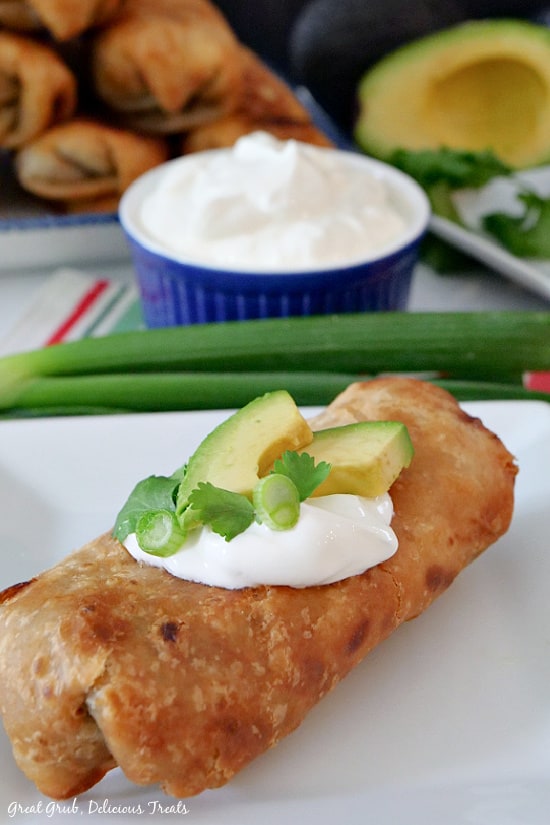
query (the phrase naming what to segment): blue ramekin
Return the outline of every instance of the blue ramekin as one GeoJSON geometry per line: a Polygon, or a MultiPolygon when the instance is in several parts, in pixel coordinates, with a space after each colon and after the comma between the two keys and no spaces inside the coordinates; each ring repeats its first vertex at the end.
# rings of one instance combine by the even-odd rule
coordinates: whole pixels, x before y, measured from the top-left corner
{"type": "Polygon", "coordinates": [[[290,272],[238,271],[204,266],[167,252],[140,226],[139,211],[143,198],[151,191],[167,165],[182,162],[182,157],[147,172],[131,185],[121,199],[119,216],[130,250],[141,297],[144,320],[148,327],[157,327],[260,318],[406,309],[414,267],[418,259],[419,245],[426,231],[430,213],[429,203],[424,192],[413,179],[391,166],[359,154],[336,149],[326,149],[322,151],[338,152],[382,178],[407,222],[406,232],[381,254],[373,255],[358,263],[290,272]]]}

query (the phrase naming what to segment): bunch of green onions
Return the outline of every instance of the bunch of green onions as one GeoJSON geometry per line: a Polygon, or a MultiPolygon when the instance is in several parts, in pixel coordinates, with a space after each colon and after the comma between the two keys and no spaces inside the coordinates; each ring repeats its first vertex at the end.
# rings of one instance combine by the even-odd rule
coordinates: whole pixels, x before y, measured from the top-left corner
{"type": "Polygon", "coordinates": [[[460,400],[523,398],[550,400],[550,394],[526,390],[523,385],[524,373],[550,370],[550,312],[520,311],[428,313],[381,312],[228,322],[130,332],[60,344],[0,358],[0,416],[41,415],[228,408],[240,407],[263,392],[286,388],[300,405],[325,405],[352,382],[383,374],[412,374],[443,385],[460,400]]]}

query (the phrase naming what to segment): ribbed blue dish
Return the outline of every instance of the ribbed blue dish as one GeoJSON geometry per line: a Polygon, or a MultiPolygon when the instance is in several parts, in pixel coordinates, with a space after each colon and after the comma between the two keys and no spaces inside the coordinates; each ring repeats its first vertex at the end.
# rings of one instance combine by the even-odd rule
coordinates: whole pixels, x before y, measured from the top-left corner
{"type": "MultiPolygon", "coordinates": [[[[148,172],[132,184],[121,199],[119,216],[129,247],[141,296],[144,319],[149,328],[234,320],[387,310],[402,310],[407,308],[413,270],[418,257],[419,246],[427,227],[430,211],[426,195],[414,180],[391,166],[353,152],[343,152],[354,165],[365,168],[386,180],[392,199],[404,216],[407,226],[402,236],[378,255],[371,255],[363,261],[323,268],[276,272],[222,269],[196,263],[164,251],[141,225],[140,209],[142,201],[155,186],[166,164],[148,172]]],[[[167,164],[187,162],[180,158],[167,164]]]]}
{"type": "Polygon", "coordinates": [[[133,239],[128,237],[141,296],[145,321],[148,327],[161,327],[218,321],[383,310],[406,309],[414,266],[417,260],[419,240],[411,243],[386,258],[356,266],[331,270],[278,274],[263,273],[258,274],[227,272],[175,261],[149,250],[133,239]]]}

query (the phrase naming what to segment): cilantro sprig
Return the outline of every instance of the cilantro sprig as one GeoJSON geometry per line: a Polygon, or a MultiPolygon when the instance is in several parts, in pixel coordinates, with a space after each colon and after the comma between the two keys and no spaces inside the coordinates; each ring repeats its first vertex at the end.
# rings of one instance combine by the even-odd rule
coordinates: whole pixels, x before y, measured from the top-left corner
{"type": "MultiPolygon", "coordinates": [[[[391,163],[417,180],[427,193],[434,213],[457,223],[463,223],[453,201],[453,193],[460,189],[479,189],[496,177],[513,176],[516,170],[503,162],[491,151],[461,151],[443,147],[435,150],[413,150],[397,149],[389,159],[391,163]]],[[[518,216],[498,211],[485,215],[482,221],[483,229],[490,234],[505,248],[518,257],[550,258],[550,199],[528,188],[524,182],[517,196],[518,203],[524,208],[518,216]]]]}
{"type": "Polygon", "coordinates": [[[148,512],[160,510],[175,511],[175,498],[180,481],[174,477],[156,476],[152,475],[137,483],[116,518],[113,534],[122,543],[131,533],[135,533],[139,519],[148,512]]]}
{"type": "Polygon", "coordinates": [[[550,199],[546,199],[531,191],[523,191],[516,196],[523,206],[523,213],[517,217],[506,213],[498,212],[486,215],[483,221],[484,228],[493,235],[508,249],[518,257],[550,258],[550,199]]]}
{"type": "Polygon", "coordinates": [[[480,188],[497,175],[507,175],[513,172],[511,168],[490,151],[461,151],[443,147],[435,150],[414,150],[398,149],[389,157],[389,162],[416,179],[426,192],[430,200],[434,212],[451,220],[459,221],[459,217],[452,201],[452,194],[454,190],[465,188],[480,188]]]}
{"type": "Polygon", "coordinates": [[[292,451],[286,451],[280,459],[276,459],[274,463],[273,472],[288,476],[295,484],[299,494],[300,502],[311,496],[314,491],[327,477],[332,467],[327,462],[321,461],[316,465],[313,457],[306,453],[299,453],[292,451]]]}
{"type": "Polygon", "coordinates": [[[276,460],[271,474],[260,481],[251,502],[247,496],[220,488],[209,482],[200,482],[190,495],[178,525],[176,518],[176,499],[182,475],[179,470],[170,477],[150,476],[137,484],[119,513],[112,534],[122,542],[133,532],[142,550],[160,556],[170,555],[176,551],[191,530],[203,525],[230,541],[247,529],[254,520],[265,523],[272,529],[287,529],[295,524],[299,515],[299,503],[309,497],[328,475],[331,468],[325,461],[317,464],[309,454],[286,451],[281,458],[276,460]]]}
{"type": "Polygon", "coordinates": [[[204,525],[208,525],[211,529],[229,541],[237,535],[247,529],[254,520],[254,507],[246,496],[220,488],[208,482],[199,482],[197,488],[192,491],[189,497],[188,507],[193,511],[193,515],[204,525]]]}

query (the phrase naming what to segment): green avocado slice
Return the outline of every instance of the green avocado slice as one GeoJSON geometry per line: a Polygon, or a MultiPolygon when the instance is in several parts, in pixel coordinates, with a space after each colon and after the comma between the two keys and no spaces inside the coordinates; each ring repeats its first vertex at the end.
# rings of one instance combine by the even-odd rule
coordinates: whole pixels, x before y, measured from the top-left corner
{"type": "Polygon", "coordinates": [[[318,431],[314,433],[312,442],[302,450],[312,456],[316,462],[325,461],[331,465],[330,473],[324,482],[315,489],[313,496],[341,493],[353,494],[368,497],[375,497],[388,491],[402,470],[410,464],[414,451],[408,430],[404,424],[394,421],[367,421],[318,431]]]}
{"type": "Polygon", "coordinates": [[[313,433],[288,392],[279,390],[260,396],[241,408],[213,430],[202,442],[188,461],[177,495],[176,510],[179,515],[185,510],[190,493],[196,488],[199,482],[209,482],[217,487],[251,497],[253,489],[275,460],[286,450],[297,450],[306,446],[311,442],[313,433]]]}

